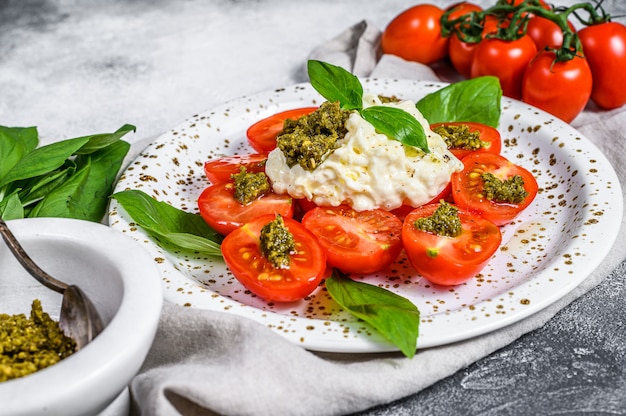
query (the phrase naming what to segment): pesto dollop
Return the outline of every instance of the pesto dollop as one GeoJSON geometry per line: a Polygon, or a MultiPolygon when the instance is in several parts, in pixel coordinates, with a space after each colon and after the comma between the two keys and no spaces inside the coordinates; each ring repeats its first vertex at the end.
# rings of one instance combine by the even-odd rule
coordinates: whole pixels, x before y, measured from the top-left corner
{"type": "Polygon", "coordinates": [[[248,173],[245,167],[243,165],[240,169],[240,173],[231,175],[235,185],[234,197],[237,201],[244,205],[249,203],[270,191],[270,185],[267,177],[264,172],[254,173],[248,173]]]}
{"type": "Polygon", "coordinates": [[[43,311],[40,300],[35,299],[31,307],[30,318],[23,314],[12,315],[0,314],[0,382],[28,375],[56,363],[74,353],[76,346],[74,341],[63,333],[57,322],[50,318],[48,314],[43,311]]]}
{"type": "Polygon", "coordinates": [[[415,221],[414,226],[421,231],[433,233],[441,236],[452,237],[456,237],[462,233],[461,222],[458,213],[458,208],[442,200],[438,208],[428,217],[421,218],[415,221]]]}
{"type": "Polygon", "coordinates": [[[443,125],[435,127],[433,131],[441,136],[449,149],[453,149],[478,150],[488,145],[488,143],[481,140],[479,132],[475,131],[470,131],[469,126],[465,124],[459,125],[443,125]]]}
{"type": "Polygon", "coordinates": [[[260,243],[261,251],[268,261],[276,268],[289,268],[291,258],[290,255],[294,253],[296,249],[293,234],[286,228],[282,216],[277,215],[275,220],[271,221],[262,228],[260,236],[260,243]]]}
{"type": "Polygon", "coordinates": [[[490,173],[484,173],[480,176],[483,181],[483,191],[487,199],[494,202],[503,203],[522,203],[528,194],[524,187],[524,183],[523,178],[519,175],[515,175],[503,181],[498,178],[494,175],[490,173]]]}
{"type": "Polygon", "coordinates": [[[282,132],[277,137],[277,146],[284,154],[289,168],[299,164],[303,169],[313,171],[337,146],[337,142],[344,137],[347,132],[345,125],[351,111],[341,109],[339,103],[324,102],[319,109],[309,114],[294,120],[290,119],[285,120],[282,132]]]}

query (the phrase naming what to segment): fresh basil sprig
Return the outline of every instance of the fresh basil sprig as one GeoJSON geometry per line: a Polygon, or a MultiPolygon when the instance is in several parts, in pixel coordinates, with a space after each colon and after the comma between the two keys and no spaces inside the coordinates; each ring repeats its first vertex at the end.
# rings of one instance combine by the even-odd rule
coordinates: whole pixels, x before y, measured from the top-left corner
{"type": "Polygon", "coordinates": [[[401,109],[384,106],[375,106],[364,109],[362,100],[363,96],[363,88],[358,78],[341,67],[317,60],[308,60],[307,68],[311,84],[325,99],[331,102],[338,102],[343,110],[355,110],[378,131],[403,144],[419,148],[426,153],[429,153],[427,138],[423,128],[412,115],[401,109]]]}
{"type": "Polygon", "coordinates": [[[452,122],[456,121],[477,122],[497,128],[500,120],[502,91],[498,78],[493,76],[484,76],[453,83],[425,96],[416,103],[416,107],[431,124],[443,122],[452,122]]]}
{"type": "Polygon", "coordinates": [[[180,248],[192,251],[197,251],[212,256],[222,256],[220,245],[223,237],[208,226],[201,216],[178,209],[164,202],[158,201],[141,190],[125,190],[111,195],[130,216],[134,222],[159,242],[172,245],[176,248],[180,248]]]}
{"type": "Polygon", "coordinates": [[[383,288],[365,283],[354,281],[338,270],[334,270],[332,276],[326,279],[325,284],[327,290],[333,299],[343,308],[358,318],[369,324],[388,340],[398,347],[405,356],[412,358],[415,354],[419,332],[420,316],[418,308],[407,299],[383,288]]]}
{"type": "Polygon", "coordinates": [[[131,145],[121,139],[124,135],[135,130],[134,126],[127,124],[112,133],[105,133],[63,140],[39,147],[39,136],[36,127],[12,127],[0,126],[0,216],[5,220],[29,217],[64,217],[95,221],[101,221],[105,213],[114,182],[131,145]]]}

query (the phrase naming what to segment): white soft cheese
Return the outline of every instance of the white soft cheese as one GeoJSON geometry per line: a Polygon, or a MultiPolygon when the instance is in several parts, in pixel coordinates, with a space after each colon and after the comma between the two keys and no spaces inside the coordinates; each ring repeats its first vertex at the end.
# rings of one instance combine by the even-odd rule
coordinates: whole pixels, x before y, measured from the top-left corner
{"type": "Polygon", "coordinates": [[[277,148],[270,153],[266,165],[266,173],[271,181],[275,192],[282,194],[287,193],[297,199],[305,198],[319,205],[336,206],[345,203],[360,211],[378,208],[392,210],[406,203],[413,206],[419,206],[430,201],[442,191],[449,182],[452,173],[462,169],[462,163],[448,151],[443,138],[429,129],[429,124],[411,101],[381,104],[377,96],[367,93],[364,97],[364,106],[387,105],[401,108],[414,116],[424,128],[430,150],[428,154],[380,134],[356,112],[351,114],[346,124],[348,132],[341,141],[341,146],[335,150],[313,171],[306,170],[297,164],[290,168],[282,151],[277,148]]]}

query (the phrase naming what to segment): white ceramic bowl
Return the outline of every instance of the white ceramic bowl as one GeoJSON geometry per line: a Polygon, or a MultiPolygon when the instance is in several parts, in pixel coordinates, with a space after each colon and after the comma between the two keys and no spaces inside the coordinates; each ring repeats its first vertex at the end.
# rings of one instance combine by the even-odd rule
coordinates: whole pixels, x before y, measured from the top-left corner
{"type": "MultiPolygon", "coordinates": [[[[59,363],[30,375],[0,383],[0,415],[89,415],[98,414],[123,392],[130,381],[140,369],[154,338],[162,305],[161,279],[153,259],[139,244],[118,231],[101,224],[76,220],[53,218],[35,218],[7,221],[8,225],[33,260],[43,269],[60,280],[78,285],[90,296],[107,326],[96,339],[79,351],[59,363]]],[[[43,309],[55,319],[60,315],[61,295],[41,285],[23,269],[0,238],[0,313],[16,314],[21,313],[29,314],[32,302],[36,297],[42,301],[43,309]]]]}

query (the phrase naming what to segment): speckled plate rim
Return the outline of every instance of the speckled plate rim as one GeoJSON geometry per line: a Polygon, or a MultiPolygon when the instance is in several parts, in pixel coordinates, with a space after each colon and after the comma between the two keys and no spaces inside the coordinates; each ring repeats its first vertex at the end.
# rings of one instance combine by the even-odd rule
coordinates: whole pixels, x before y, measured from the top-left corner
{"type": "MultiPolygon", "coordinates": [[[[615,242],[623,213],[621,188],[616,173],[606,158],[594,144],[569,125],[538,109],[516,100],[503,98],[500,130],[503,137],[503,154],[526,168],[539,172],[540,193],[535,201],[514,223],[503,228],[503,247],[489,264],[484,275],[454,289],[435,287],[417,276],[410,277],[409,290],[428,292],[420,298],[398,286],[397,277],[377,276],[368,280],[409,297],[420,309],[422,316],[418,348],[432,347],[469,339],[517,322],[547,307],[567,294],[587,278],[600,263],[615,242]]],[[[114,190],[139,189],[180,208],[196,212],[194,197],[208,184],[202,173],[203,163],[209,158],[229,154],[252,152],[245,141],[245,129],[253,122],[276,112],[301,106],[319,105],[321,97],[306,83],[235,99],[204,113],[193,116],[155,140],[131,163],[114,190]]],[[[136,225],[113,199],[109,215],[109,225],[131,235],[151,252],[161,272],[166,299],[176,304],[231,313],[252,319],[266,325],[289,340],[308,349],[319,351],[361,353],[393,351],[398,350],[365,325],[337,312],[329,312],[331,317],[307,316],[302,305],[269,305],[258,299],[241,302],[232,296],[219,294],[211,289],[212,271],[194,272],[214,260],[164,252],[136,225]]],[[[447,84],[439,82],[371,78],[362,80],[365,90],[414,100],[447,84]]],[[[314,296],[303,303],[328,305],[314,296]]]]}

